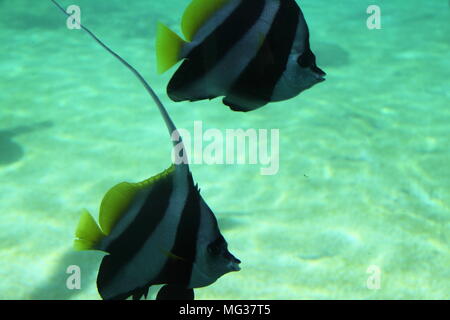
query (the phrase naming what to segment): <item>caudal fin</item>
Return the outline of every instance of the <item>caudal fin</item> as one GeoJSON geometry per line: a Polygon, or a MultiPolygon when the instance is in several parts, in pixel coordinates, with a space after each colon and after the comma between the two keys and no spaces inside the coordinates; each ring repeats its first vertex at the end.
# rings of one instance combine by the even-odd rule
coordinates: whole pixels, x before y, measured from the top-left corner
{"type": "Polygon", "coordinates": [[[181,58],[180,54],[183,46],[186,42],[174,32],[160,22],[157,29],[156,44],[157,70],[160,75],[169,69],[178,62],[181,58]]]}
{"type": "Polygon", "coordinates": [[[77,238],[74,242],[74,248],[77,250],[97,250],[97,245],[106,235],[102,232],[92,216],[85,208],[82,212],[82,214],[76,230],[76,236],[77,238]]]}

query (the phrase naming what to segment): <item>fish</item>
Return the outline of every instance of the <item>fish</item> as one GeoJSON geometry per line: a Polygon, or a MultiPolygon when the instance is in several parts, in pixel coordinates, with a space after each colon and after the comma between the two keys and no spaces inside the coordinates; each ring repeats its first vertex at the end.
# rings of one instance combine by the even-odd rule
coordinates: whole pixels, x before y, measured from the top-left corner
{"type": "Polygon", "coordinates": [[[226,241],[221,233],[215,216],[200,194],[198,187],[194,185],[192,175],[186,166],[173,164],[168,169],[153,177],[138,183],[124,182],[116,185],[108,191],[101,202],[98,226],[91,214],[84,209],[76,231],[75,250],[100,250],[108,253],[101,262],[97,279],[97,287],[102,299],[125,299],[131,296],[135,299],[146,297],[150,286],[162,284],[167,285],[158,292],[159,300],[166,296],[176,300],[182,297],[194,297],[193,289],[207,286],[213,283],[220,277],[228,272],[240,270],[240,261],[229,252],[226,241]]]}
{"type": "MultiPolygon", "coordinates": [[[[156,297],[161,300],[176,299],[194,299],[194,289],[210,285],[226,273],[239,270],[241,261],[229,252],[227,242],[220,231],[216,217],[201,195],[190,171],[182,138],[166,109],[151,87],[138,71],[105,44],[81,23],[81,28],[85,31],[98,43],[116,58],[138,78],[155,102],[172,139],[173,146],[177,147],[183,161],[173,161],[171,167],[156,175],[137,183],[123,182],[112,187],[105,195],[101,201],[98,224],[87,210],[83,210],[75,232],[74,249],[79,250],[98,250],[108,253],[102,259],[97,278],[97,288],[102,299],[136,299],[147,298],[150,286],[163,285],[156,297]]],[[[61,11],[67,15],[65,11],[55,0],[51,0],[61,11]]]]}
{"type": "Polygon", "coordinates": [[[326,73],[317,66],[315,56],[310,47],[308,27],[302,11],[295,0],[192,0],[182,16],[181,27],[184,39],[160,22],[157,27],[156,46],[157,72],[162,74],[180,61],[183,61],[171,78],[167,86],[167,94],[174,102],[212,99],[223,96],[222,102],[232,110],[246,112],[257,109],[269,103],[291,99],[316,84],[324,81],[326,73]]]}

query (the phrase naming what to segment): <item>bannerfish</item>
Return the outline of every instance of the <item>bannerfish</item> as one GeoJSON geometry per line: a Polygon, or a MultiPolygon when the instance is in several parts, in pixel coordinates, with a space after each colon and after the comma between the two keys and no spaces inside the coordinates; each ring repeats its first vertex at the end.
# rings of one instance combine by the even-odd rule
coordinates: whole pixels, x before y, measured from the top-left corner
{"type": "MultiPolygon", "coordinates": [[[[173,140],[173,146],[177,146],[183,160],[178,164],[174,163],[166,170],[146,180],[136,183],[122,182],[110,189],[105,195],[101,203],[99,215],[99,226],[87,210],[83,211],[76,231],[75,250],[99,250],[109,253],[102,260],[97,279],[98,291],[103,299],[125,299],[131,296],[135,299],[146,298],[150,285],[165,284],[158,293],[157,299],[194,299],[193,289],[210,285],[227,272],[240,271],[240,261],[229,252],[227,243],[220,231],[216,217],[202,197],[199,188],[195,184],[187,162],[184,146],[180,136],[178,141],[173,140]]],[[[162,103],[140,73],[108,47],[87,28],[82,25],[79,26],[137,76],[155,102],[171,135],[179,133],[162,103]]],[[[67,15],[65,11],[55,0],[51,0],[59,9],[67,15]]]]}
{"type": "Polygon", "coordinates": [[[76,231],[75,249],[80,250],[99,250],[109,253],[102,260],[97,279],[98,291],[103,299],[125,299],[131,296],[135,299],[146,298],[150,285],[165,284],[158,294],[157,298],[180,299],[193,299],[194,295],[193,289],[210,285],[223,275],[232,271],[240,271],[239,262],[228,250],[226,241],[220,232],[215,216],[202,197],[186,165],[172,165],[169,169],[151,178],[139,183],[124,182],[115,186],[106,193],[101,204],[99,218],[100,228],[96,223],[93,217],[85,210],[82,215],[76,231]]]}
{"type": "Polygon", "coordinates": [[[316,58],[310,48],[308,27],[302,12],[295,0],[193,0],[183,14],[181,27],[185,40],[180,37],[163,24],[158,24],[156,43],[156,50],[159,73],[163,73],[181,60],[183,61],[170,80],[167,87],[167,94],[174,101],[196,101],[224,96],[223,103],[235,111],[250,111],[261,107],[270,102],[286,100],[294,97],[303,91],[324,80],[325,73],[316,64],[316,58]]]}

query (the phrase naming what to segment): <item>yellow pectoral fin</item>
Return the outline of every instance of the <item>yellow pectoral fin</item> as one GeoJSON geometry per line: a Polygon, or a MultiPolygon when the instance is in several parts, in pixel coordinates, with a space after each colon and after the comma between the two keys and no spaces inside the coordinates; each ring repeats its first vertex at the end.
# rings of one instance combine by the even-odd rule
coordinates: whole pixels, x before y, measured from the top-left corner
{"type": "Polygon", "coordinates": [[[258,34],[257,44],[258,50],[262,47],[264,43],[266,38],[265,34],[261,33],[258,34]]]}
{"type": "Polygon", "coordinates": [[[162,249],[164,248],[159,248],[162,253],[168,257],[175,260],[185,261],[187,260],[183,258],[177,255],[176,255],[169,251],[162,249]]]}

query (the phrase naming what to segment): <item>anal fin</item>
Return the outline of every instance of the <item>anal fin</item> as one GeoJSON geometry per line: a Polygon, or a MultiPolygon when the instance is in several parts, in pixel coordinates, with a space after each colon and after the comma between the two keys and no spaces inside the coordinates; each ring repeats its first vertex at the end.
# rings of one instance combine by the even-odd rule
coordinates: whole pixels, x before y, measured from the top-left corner
{"type": "Polygon", "coordinates": [[[157,295],[156,300],[194,300],[194,290],[192,289],[174,285],[164,285],[159,291],[157,295]]]}
{"type": "Polygon", "coordinates": [[[135,300],[141,300],[142,297],[144,297],[144,299],[147,299],[147,297],[150,285],[148,285],[142,288],[139,288],[134,291],[132,295],[132,299],[135,300]]]}
{"type": "Polygon", "coordinates": [[[255,110],[267,104],[267,102],[255,101],[251,101],[242,99],[238,99],[234,97],[226,96],[222,101],[224,105],[228,106],[231,110],[236,111],[243,112],[247,112],[255,110]]]}

